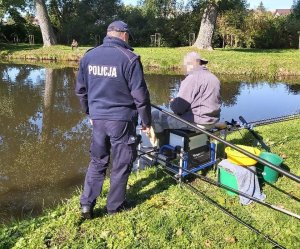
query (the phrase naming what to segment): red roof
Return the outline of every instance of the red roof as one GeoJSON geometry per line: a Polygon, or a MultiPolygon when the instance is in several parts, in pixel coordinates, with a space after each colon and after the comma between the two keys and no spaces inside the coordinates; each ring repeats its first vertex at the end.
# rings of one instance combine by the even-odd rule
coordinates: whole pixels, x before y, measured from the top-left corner
{"type": "Polygon", "coordinates": [[[286,16],[292,13],[292,9],[276,9],[274,13],[274,15],[281,16],[286,16]]]}

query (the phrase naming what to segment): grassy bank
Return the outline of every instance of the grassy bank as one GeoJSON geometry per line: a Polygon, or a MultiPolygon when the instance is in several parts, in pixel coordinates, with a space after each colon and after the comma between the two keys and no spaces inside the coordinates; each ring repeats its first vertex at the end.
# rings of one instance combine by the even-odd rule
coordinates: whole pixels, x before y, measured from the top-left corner
{"type": "MultiPolygon", "coordinates": [[[[136,48],[135,51],[141,56],[146,72],[175,73],[180,73],[181,62],[185,54],[190,51],[199,51],[203,57],[207,58],[210,62],[209,67],[211,71],[218,74],[237,75],[244,75],[252,77],[262,78],[277,79],[281,77],[292,76],[300,76],[300,51],[296,50],[263,50],[241,49],[217,49],[213,51],[200,51],[190,47],[182,47],[180,48],[136,48]]],[[[73,52],[69,46],[58,45],[48,48],[43,48],[39,45],[35,45],[21,44],[17,45],[5,44],[0,44],[0,54],[3,59],[20,59],[30,61],[45,61],[68,62],[77,62],[89,47],[80,47],[73,52]]]]}
{"type": "MultiPolygon", "coordinates": [[[[39,217],[26,220],[0,227],[0,248],[158,248],[272,248],[272,246],[263,239],[239,224],[202,199],[194,195],[186,189],[175,184],[172,179],[160,171],[151,168],[129,176],[128,198],[134,202],[134,206],[131,210],[112,216],[107,216],[104,211],[105,199],[108,188],[108,182],[105,183],[104,192],[96,205],[96,218],[90,221],[81,222],[80,213],[78,206],[79,193],[53,210],[49,210],[39,217]]],[[[195,179],[192,183],[212,198],[248,223],[260,230],[287,248],[300,248],[300,221],[253,203],[248,206],[240,206],[238,198],[230,197],[221,190],[195,179]]],[[[299,159],[300,136],[299,131],[300,120],[270,125],[257,129],[274,153],[285,155],[284,167],[292,172],[300,176],[299,159]]],[[[263,191],[267,196],[267,201],[300,214],[300,203],[286,196],[269,185],[264,185],[263,191]]],[[[299,198],[299,185],[282,176],[276,183],[276,187],[299,198]]],[[[253,141],[245,130],[240,133],[231,134],[230,142],[252,144],[253,141]]],[[[208,174],[209,177],[216,178],[215,173],[211,170],[208,174]]]]}

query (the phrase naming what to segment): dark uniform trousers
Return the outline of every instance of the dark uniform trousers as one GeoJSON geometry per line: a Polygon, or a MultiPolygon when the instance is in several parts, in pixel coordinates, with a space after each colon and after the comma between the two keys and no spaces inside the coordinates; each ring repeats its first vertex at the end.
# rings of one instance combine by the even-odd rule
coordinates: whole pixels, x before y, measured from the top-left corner
{"type": "Polygon", "coordinates": [[[127,181],[132,168],[132,165],[137,155],[135,143],[136,131],[136,122],[126,121],[93,120],[93,126],[92,139],[90,153],[91,158],[85,180],[83,193],[80,201],[82,205],[94,206],[96,202],[96,198],[100,195],[108,166],[110,158],[110,149],[111,149],[113,161],[110,174],[110,188],[107,200],[107,208],[108,212],[113,212],[118,210],[125,200],[127,181]]]}

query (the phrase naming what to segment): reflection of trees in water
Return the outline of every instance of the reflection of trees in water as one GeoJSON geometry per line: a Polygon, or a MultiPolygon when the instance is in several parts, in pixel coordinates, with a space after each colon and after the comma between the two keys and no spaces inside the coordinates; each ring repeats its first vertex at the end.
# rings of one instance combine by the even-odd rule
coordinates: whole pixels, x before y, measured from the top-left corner
{"type": "Polygon", "coordinates": [[[300,83],[298,84],[287,84],[286,86],[290,94],[291,93],[296,95],[300,93],[300,83]]]}
{"type": "Polygon", "coordinates": [[[221,97],[223,105],[224,106],[232,106],[236,104],[237,98],[240,94],[240,82],[236,82],[232,81],[230,82],[221,80],[221,97]]]}
{"type": "Polygon", "coordinates": [[[77,98],[74,93],[75,75],[73,68],[66,68],[62,70],[60,69],[46,69],[46,71],[44,97],[43,125],[49,133],[49,129],[68,130],[75,126],[78,122],[79,116],[80,111],[81,113],[79,102],[77,98]]]}
{"type": "Polygon", "coordinates": [[[0,64],[0,73],[1,77],[0,84],[1,95],[0,102],[0,109],[1,123],[7,122],[11,125],[15,124],[16,125],[21,122],[27,120],[36,110],[38,105],[41,88],[40,85],[43,83],[41,82],[35,86],[27,84],[28,73],[25,73],[27,66],[19,66],[13,67],[17,70],[16,80],[12,81],[9,76],[8,72],[11,68],[7,65],[3,64],[0,64]],[[5,120],[10,117],[14,120],[5,120]]]}
{"type": "Polygon", "coordinates": [[[28,78],[28,77],[30,73],[31,69],[33,69],[32,67],[28,66],[20,66],[19,69],[18,75],[16,76],[16,80],[14,81],[19,82],[25,83],[28,78]]]}
{"type": "Polygon", "coordinates": [[[175,86],[176,88],[176,84],[180,84],[180,80],[182,80],[182,77],[178,76],[162,75],[146,75],[145,77],[150,94],[151,98],[151,102],[154,104],[160,105],[169,103],[170,97],[170,93],[175,86]]]}
{"type": "Polygon", "coordinates": [[[54,103],[55,91],[56,81],[54,81],[54,74],[55,70],[51,69],[46,69],[45,81],[44,94],[44,102],[43,115],[42,136],[42,140],[48,140],[50,136],[53,121],[51,120],[53,115],[53,109],[54,103]]]}
{"type": "MultiPolygon", "coordinates": [[[[249,91],[260,86],[264,83],[266,83],[266,82],[245,82],[226,80],[221,80],[221,95],[222,101],[224,106],[228,106],[228,107],[236,105],[238,96],[246,89],[249,89],[249,91]]],[[[268,85],[269,88],[276,88],[277,86],[276,84],[272,83],[267,83],[268,85]]]]}
{"type": "Polygon", "coordinates": [[[53,81],[56,82],[55,99],[55,106],[54,104],[55,112],[55,119],[56,127],[60,129],[65,129],[67,130],[73,127],[78,121],[78,116],[81,111],[78,99],[77,98],[74,93],[76,77],[75,72],[73,68],[66,68],[62,70],[54,70],[53,81]]]}
{"type": "MultiPolygon", "coordinates": [[[[25,83],[25,77],[18,77],[22,80],[20,82],[12,81],[6,74],[9,69],[8,65],[1,65],[0,70],[0,74],[5,77],[0,79],[0,85],[0,135],[3,141],[0,150],[0,154],[1,158],[0,163],[1,167],[0,168],[2,172],[4,171],[13,172],[14,170],[10,163],[4,164],[7,161],[13,161],[20,148],[18,145],[29,137],[38,135],[34,125],[29,123],[28,120],[37,112],[41,102],[40,98],[41,88],[38,86],[34,87],[31,85],[25,83]]],[[[17,71],[22,73],[23,76],[23,70],[17,71]]]]}
{"type": "Polygon", "coordinates": [[[12,103],[10,112],[0,112],[0,135],[1,139],[0,152],[0,173],[6,180],[0,180],[0,191],[1,195],[0,208],[4,211],[6,206],[11,212],[15,209],[20,212],[25,205],[29,210],[37,205],[41,206],[44,198],[45,203],[51,203],[55,197],[53,195],[57,194],[57,198],[61,198],[61,194],[66,192],[67,188],[79,182],[77,177],[82,178],[81,167],[85,167],[88,160],[88,151],[90,136],[90,128],[80,114],[79,104],[74,92],[75,73],[72,69],[57,70],[53,69],[46,69],[45,86],[44,92],[41,85],[31,84],[24,84],[29,74],[23,67],[17,72],[21,72],[21,76],[17,76],[15,82],[0,81],[0,99],[7,99],[12,103]],[[64,185],[63,189],[57,190],[57,184],[64,185]]]}
{"type": "MultiPolygon", "coordinates": [[[[25,84],[30,83],[32,83],[32,80],[29,76],[32,70],[41,70],[42,68],[38,66],[32,65],[18,65],[4,64],[0,64],[0,75],[2,79],[2,80],[10,82],[21,83],[25,84]],[[11,78],[12,74],[15,78],[14,82],[11,78]],[[13,69],[16,72],[12,72],[13,69]]],[[[35,83],[39,84],[42,82],[37,82],[35,83]]]]}

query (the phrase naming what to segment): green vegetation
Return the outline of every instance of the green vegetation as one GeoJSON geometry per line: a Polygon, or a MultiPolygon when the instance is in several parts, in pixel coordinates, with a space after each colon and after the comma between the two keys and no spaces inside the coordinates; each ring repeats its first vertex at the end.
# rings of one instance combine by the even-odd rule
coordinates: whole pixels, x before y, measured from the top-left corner
{"type": "MultiPolygon", "coordinates": [[[[40,0],[39,4],[47,2],[44,11],[49,17],[51,23],[43,22],[48,26],[54,28],[58,43],[70,45],[74,38],[81,44],[91,45],[99,44],[105,35],[108,24],[117,19],[123,20],[128,23],[134,35],[134,46],[154,46],[154,41],[149,38],[156,33],[161,33],[160,45],[173,47],[186,46],[194,42],[190,33],[198,36],[200,25],[203,20],[203,14],[210,4],[217,6],[214,12],[217,21],[211,19],[214,32],[211,46],[216,47],[267,48],[298,48],[298,32],[300,28],[300,0],[295,0],[292,7],[287,4],[285,8],[292,8],[293,12],[286,16],[276,16],[261,5],[255,10],[246,8],[250,0],[203,0],[199,1],[191,0],[166,0],[162,1],[154,0],[139,0],[137,6],[128,6],[119,0],[99,0],[95,1],[85,0],[80,1],[56,0],[40,0]]],[[[33,5],[32,1],[16,0],[2,0],[0,7],[0,42],[29,42],[34,34],[35,43],[43,43],[40,27],[37,22],[38,16],[33,15],[32,9],[33,5]]]]}
{"type": "Polygon", "coordinates": [[[72,51],[71,47],[67,46],[60,45],[44,48],[40,45],[18,44],[0,44],[0,50],[1,48],[0,54],[2,58],[11,59],[17,59],[25,61],[43,61],[56,62],[58,61],[63,62],[67,62],[78,61],[88,48],[89,47],[83,47],[76,49],[72,51]]]}
{"type": "MultiPolygon", "coordinates": [[[[299,51],[295,50],[264,50],[242,49],[217,49],[213,51],[198,51],[202,56],[210,61],[208,66],[211,71],[218,74],[235,75],[245,75],[258,78],[265,77],[273,79],[283,76],[289,76],[300,75],[300,66],[298,62],[300,57],[299,51]]],[[[179,70],[183,58],[186,53],[196,49],[189,47],[185,47],[183,48],[137,48],[136,51],[141,55],[144,65],[153,69],[157,68],[167,71],[171,69],[179,70]]]]}
{"type": "MultiPolygon", "coordinates": [[[[138,48],[134,49],[141,56],[146,72],[151,73],[155,72],[160,73],[182,73],[180,69],[183,58],[187,52],[196,50],[205,58],[210,59],[209,68],[214,73],[226,75],[241,75],[259,78],[278,79],[279,77],[292,76],[300,76],[300,66],[299,62],[300,54],[299,50],[265,50],[243,49],[217,49],[213,51],[202,51],[191,47],[171,48],[138,48]]],[[[44,48],[38,45],[32,46],[24,44],[14,45],[0,44],[2,58],[13,60],[27,60],[31,62],[48,62],[72,63],[75,65],[89,47],[81,47],[74,51],[68,46],[59,45],[48,48],[44,48]]]]}
{"type": "MultiPolygon", "coordinates": [[[[107,216],[104,211],[104,207],[108,188],[108,180],[105,184],[104,191],[96,206],[96,218],[90,221],[82,222],[80,218],[79,201],[79,193],[53,210],[49,210],[39,217],[0,226],[0,248],[141,248],[273,248],[261,237],[256,235],[180,185],[176,185],[172,179],[160,171],[156,172],[154,168],[149,169],[132,174],[129,180],[128,193],[128,199],[133,200],[135,205],[132,209],[113,216],[107,216]]],[[[240,206],[238,198],[230,197],[222,190],[207,184],[199,180],[194,180],[193,185],[251,225],[263,232],[287,248],[300,248],[300,222],[295,219],[253,203],[248,206],[240,206]]],[[[262,127],[257,130],[274,152],[285,157],[284,166],[294,173],[300,176],[299,159],[300,136],[299,131],[300,120],[296,120],[262,127]]],[[[288,209],[296,213],[300,214],[300,203],[285,195],[269,185],[265,185],[263,189],[269,203],[288,209]]],[[[275,185],[284,191],[299,198],[299,185],[282,176],[275,185]]],[[[231,134],[229,140],[236,143],[253,144],[253,140],[245,129],[240,133],[231,134]]],[[[207,173],[209,177],[216,178],[215,172],[211,171],[207,173]]]]}

